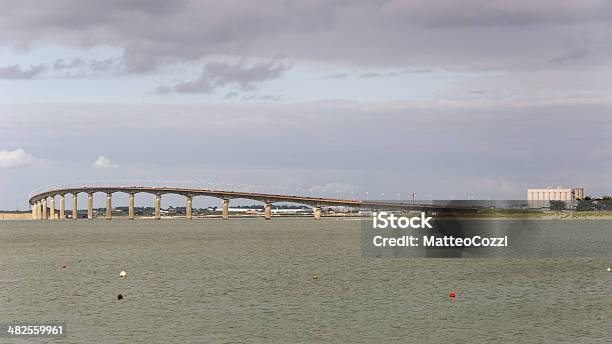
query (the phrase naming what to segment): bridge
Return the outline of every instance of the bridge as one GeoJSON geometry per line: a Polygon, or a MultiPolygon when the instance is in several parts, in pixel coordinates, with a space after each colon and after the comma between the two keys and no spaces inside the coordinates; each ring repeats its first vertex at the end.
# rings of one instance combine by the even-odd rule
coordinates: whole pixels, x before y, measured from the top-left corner
{"type": "MultiPolygon", "coordinates": [[[[301,204],[312,207],[314,218],[318,220],[321,216],[321,206],[342,206],[360,209],[377,210],[416,211],[423,211],[429,213],[446,212],[469,213],[476,213],[479,209],[464,207],[442,206],[423,204],[415,204],[396,202],[355,200],[311,197],[307,196],[271,194],[250,192],[227,191],[203,189],[165,187],[131,186],[84,186],[80,187],[70,187],[47,190],[31,195],[29,202],[32,207],[32,219],[39,220],[45,219],[56,220],[56,211],[55,198],[59,196],[59,214],[58,219],[66,219],[65,210],[65,195],[72,194],[72,214],[78,214],[77,194],[84,193],[88,194],[87,219],[93,219],[93,193],[106,193],[106,219],[112,219],[112,194],[121,192],[128,194],[128,219],[134,220],[134,198],[137,193],[147,193],[155,196],[155,219],[161,219],[161,197],[166,194],[184,195],[186,202],[186,218],[192,220],[192,206],[193,198],[199,196],[206,196],[219,198],[222,202],[222,219],[229,219],[229,204],[231,199],[248,199],[264,203],[264,218],[270,221],[272,213],[272,204],[284,202],[301,204]]],[[[71,216],[75,221],[79,216],[71,216]]]]}

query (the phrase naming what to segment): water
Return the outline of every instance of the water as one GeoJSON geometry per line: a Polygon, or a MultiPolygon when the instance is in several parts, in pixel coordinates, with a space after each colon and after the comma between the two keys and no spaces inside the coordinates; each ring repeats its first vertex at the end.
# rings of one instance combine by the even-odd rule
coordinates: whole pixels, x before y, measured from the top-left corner
{"type": "MultiPolygon", "coordinates": [[[[65,338],[20,340],[0,338],[1,343],[190,343],[360,343],[423,342],[482,343],[495,341],[588,343],[611,342],[612,276],[606,269],[612,262],[608,258],[503,260],[483,259],[397,259],[363,258],[360,251],[360,224],[356,220],[263,219],[134,221],[116,219],[112,221],[0,221],[0,321],[66,321],[68,334],[65,338]],[[128,279],[118,278],[121,270],[128,271],[128,279]],[[454,301],[448,297],[452,289],[458,294],[454,301]],[[119,293],[124,295],[123,301],[116,300],[119,293]]],[[[575,230],[575,226],[553,228],[559,231],[575,230]]]]}

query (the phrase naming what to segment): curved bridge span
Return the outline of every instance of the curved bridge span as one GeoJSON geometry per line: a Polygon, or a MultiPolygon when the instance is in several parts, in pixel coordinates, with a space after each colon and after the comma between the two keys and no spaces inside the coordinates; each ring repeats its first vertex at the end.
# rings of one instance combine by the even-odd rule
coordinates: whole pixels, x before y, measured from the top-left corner
{"type": "MultiPolygon", "coordinates": [[[[32,219],[56,219],[55,197],[59,196],[59,212],[58,219],[65,219],[65,194],[72,194],[72,214],[77,214],[78,207],[77,200],[77,195],[85,192],[88,196],[87,219],[93,219],[93,193],[106,193],[106,219],[112,219],[112,195],[119,192],[128,194],[128,219],[134,219],[134,198],[137,193],[147,193],[155,195],[155,219],[161,219],[161,197],[165,194],[183,195],[186,199],[186,219],[192,219],[192,205],[193,197],[200,196],[216,197],[222,200],[222,218],[229,219],[229,204],[231,199],[248,199],[264,203],[264,219],[271,219],[272,204],[284,202],[301,204],[313,207],[314,219],[320,219],[322,206],[342,206],[360,209],[379,210],[397,210],[435,212],[452,212],[473,213],[478,212],[476,208],[441,206],[422,204],[412,204],[396,202],[371,201],[325,198],[294,195],[286,195],[202,189],[163,187],[127,186],[84,186],[78,187],[61,188],[43,191],[31,196],[29,202],[32,207],[32,219]]],[[[76,220],[77,216],[72,217],[76,220]]]]}

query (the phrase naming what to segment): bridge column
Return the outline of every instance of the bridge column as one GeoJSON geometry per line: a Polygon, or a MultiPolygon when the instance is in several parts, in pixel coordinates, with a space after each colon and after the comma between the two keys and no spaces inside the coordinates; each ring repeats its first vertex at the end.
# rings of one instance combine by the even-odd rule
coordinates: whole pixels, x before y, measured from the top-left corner
{"type": "Polygon", "coordinates": [[[78,200],[78,193],[73,193],[72,196],[72,218],[73,220],[77,220],[78,218],[78,204],[77,206],[78,200]]]}
{"type": "Polygon", "coordinates": [[[107,220],[111,220],[112,218],[112,195],[111,193],[107,193],[106,196],[106,218],[107,220]]]}
{"type": "Polygon", "coordinates": [[[321,207],[313,207],[313,211],[314,219],[316,220],[320,220],[321,218],[321,207]]]}
{"type": "Polygon", "coordinates": [[[156,220],[160,220],[161,216],[160,212],[161,208],[161,195],[157,194],[159,195],[156,195],[155,204],[155,218],[156,220]]]}
{"type": "Polygon", "coordinates": [[[49,212],[49,219],[51,220],[55,220],[55,195],[51,195],[50,199],[49,212]]]}
{"type": "Polygon", "coordinates": [[[88,211],[87,216],[89,220],[92,220],[93,218],[93,193],[88,193],[88,211]]]}
{"type": "Polygon", "coordinates": [[[128,197],[128,219],[130,220],[134,220],[134,193],[130,193],[128,197]]]}
{"type": "Polygon", "coordinates": [[[266,203],[264,207],[264,219],[267,220],[271,220],[272,204],[273,203],[267,202],[266,203]]]}
{"type": "Polygon", "coordinates": [[[60,195],[60,208],[59,219],[64,220],[65,218],[65,197],[62,193],[62,195],[60,195]]]}
{"type": "Polygon", "coordinates": [[[43,218],[43,209],[42,200],[41,200],[37,202],[37,218],[38,220],[42,220],[43,218]]]}
{"type": "Polygon", "coordinates": [[[32,220],[34,220],[36,219],[36,202],[31,205],[32,215],[31,214],[32,220]]]}
{"type": "Polygon", "coordinates": [[[229,206],[230,200],[228,199],[223,199],[222,214],[222,218],[226,220],[229,219],[229,206]]]}
{"type": "Polygon", "coordinates": [[[186,218],[189,220],[193,219],[192,218],[192,196],[187,196],[186,199],[186,218]]]}

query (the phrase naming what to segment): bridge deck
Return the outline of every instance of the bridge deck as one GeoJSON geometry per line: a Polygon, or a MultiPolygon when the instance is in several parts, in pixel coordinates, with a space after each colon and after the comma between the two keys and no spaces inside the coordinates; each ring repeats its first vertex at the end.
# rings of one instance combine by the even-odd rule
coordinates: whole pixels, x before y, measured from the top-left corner
{"type": "Polygon", "coordinates": [[[32,204],[43,199],[58,195],[86,193],[95,193],[100,192],[108,194],[120,192],[131,194],[142,193],[148,193],[160,196],[164,194],[176,194],[189,197],[202,196],[208,196],[223,199],[239,199],[237,198],[249,199],[270,204],[273,203],[286,202],[302,204],[316,207],[327,206],[343,206],[364,209],[412,210],[419,211],[475,213],[479,209],[471,207],[444,206],[440,205],[403,203],[399,202],[370,201],[312,197],[307,196],[272,194],[204,189],[157,187],[133,186],[84,186],[80,187],[62,188],[48,190],[32,195],[29,201],[32,204]]]}

